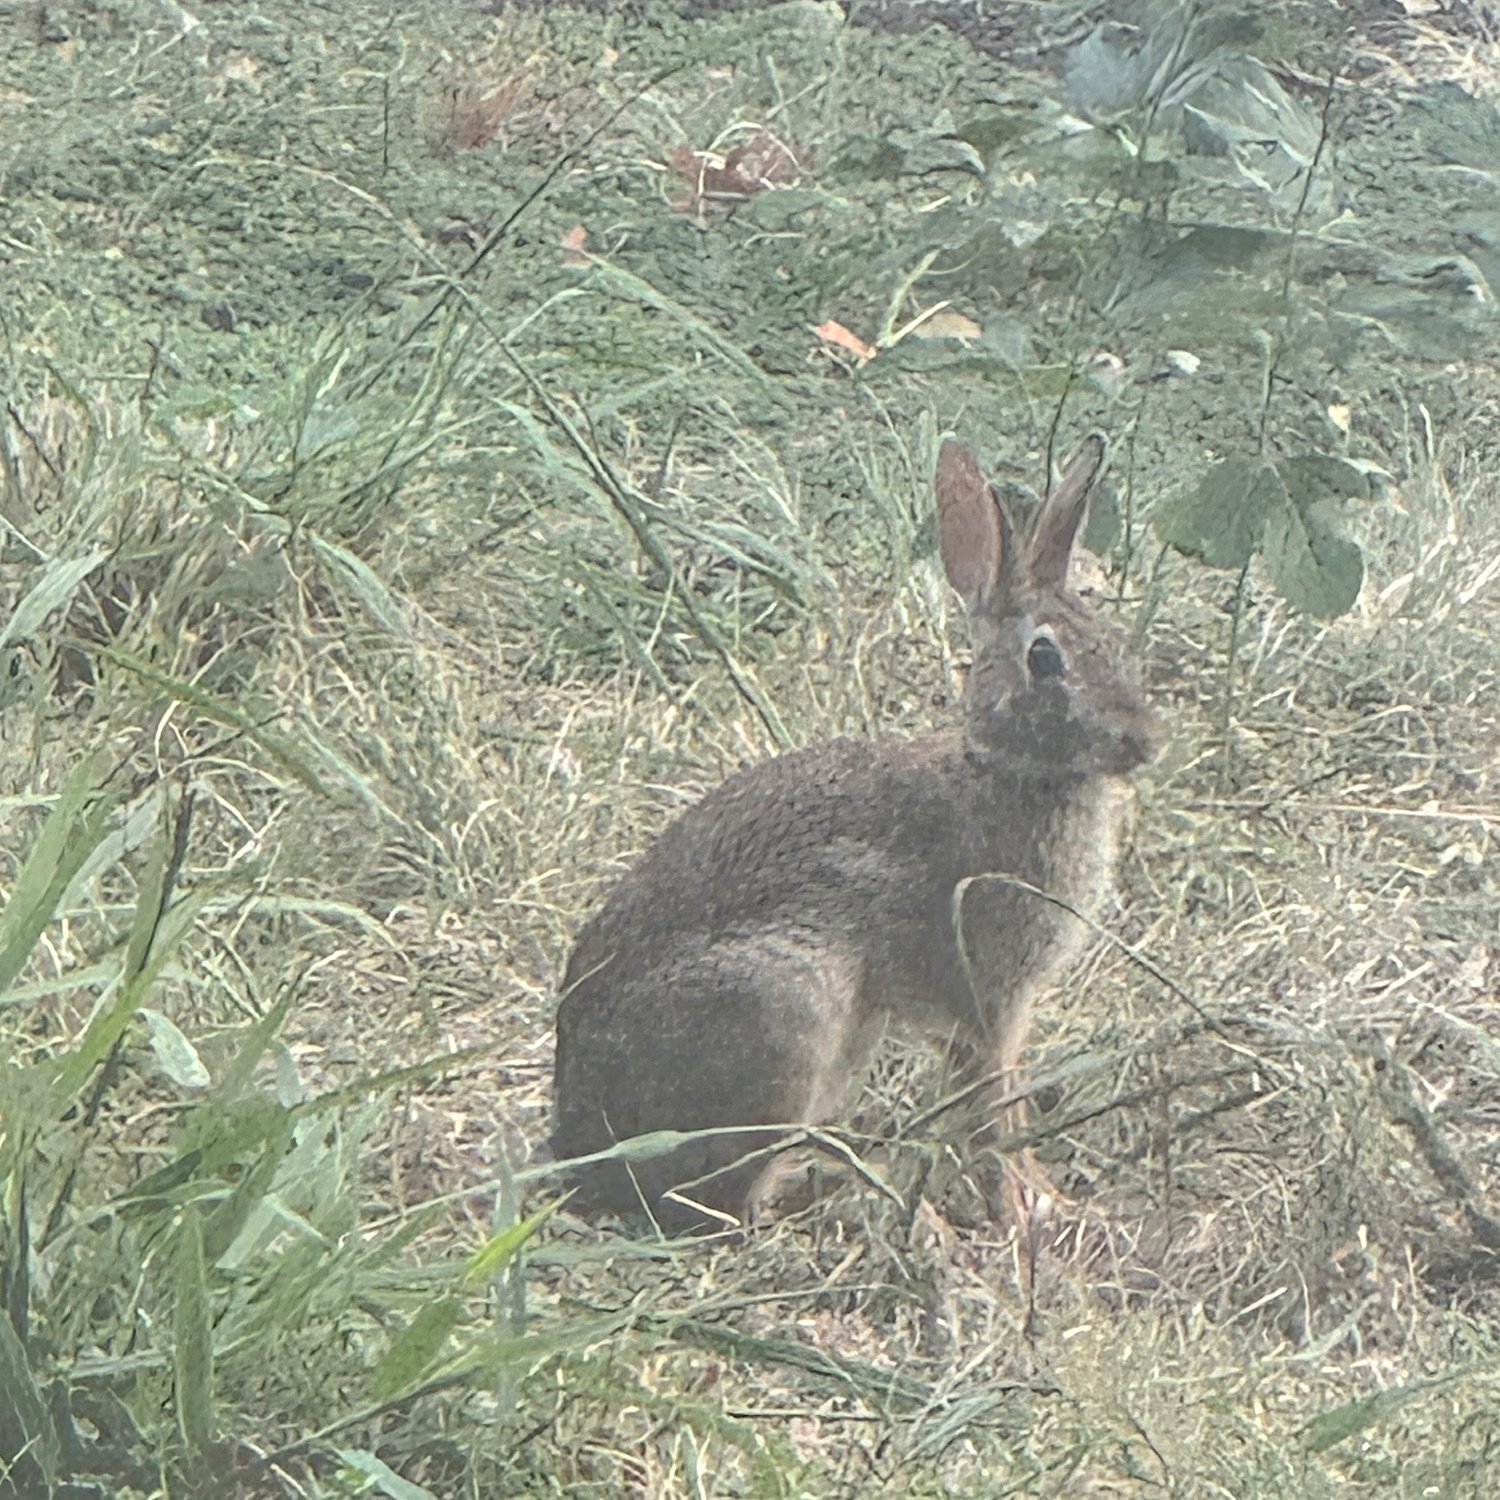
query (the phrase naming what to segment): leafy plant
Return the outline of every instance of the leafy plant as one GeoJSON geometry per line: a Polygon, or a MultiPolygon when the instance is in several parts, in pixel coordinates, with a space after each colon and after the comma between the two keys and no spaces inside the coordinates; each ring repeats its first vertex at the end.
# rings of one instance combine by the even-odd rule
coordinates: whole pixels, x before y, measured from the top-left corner
{"type": "Polygon", "coordinates": [[[101,1000],[76,1043],[9,1065],[0,1083],[0,1494],[46,1494],[70,1479],[97,1475],[116,1485],[219,1494],[227,1472],[261,1463],[262,1454],[240,1445],[218,1393],[264,1379],[264,1352],[301,1346],[314,1367],[338,1368],[329,1335],[336,1326],[399,1324],[409,1306],[415,1315],[369,1372],[361,1355],[341,1375],[352,1396],[345,1418],[416,1396],[443,1366],[472,1380],[534,1367],[557,1352],[556,1336],[499,1338],[469,1325],[468,1303],[427,1290],[436,1279],[477,1291],[510,1269],[547,1211],[498,1229],[464,1271],[392,1274],[391,1259],[433,1216],[428,1213],[373,1237],[360,1231],[360,1112],[374,1110],[389,1086],[420,1074],[421,1066],[363,1080],[356,1090],[321,1099],[277,1098],[255,1082],[256,1071],[276,1050],[289,998],[239,1034],[233,1051],[210,1069],[185,1033],[159,1014],[149,1029],[155,1053],[184,1095],[173,1124],[148,1154],[161,1165],[130,1182],[100,1169],[113,1132],[112,1099],[128,1088],[129,1030],[205,921],[241,898],[226,881],[179,893],[192,805],[184,798],[173,811],[161,787],[128,808],[118,779],[90,760],[79,765],[43,823],[0,915],[0,1005],[14,1009],[93,989],[101,1000]],[[23,984],[46,932],[62,921],[98,921],[90,889],[100,880],[120,881],[123,828],[158,821],[123,935],[89,968],[23,984]],[[152,1418],[163,1406],[174,1420],[166,1436],[152,1418]]]}
{"type": "Polygon", "coordinates": [[[1332,455],[1310,454],[1277,463],[1234,455],[1213,465],[1192,489],[1176,491],[1156,508],[1155,521],[1164,541],[1214,567],[1243,569],[1258,553],[1280,593],[1295,607],[1316,616],[1335,617],[1352,607],[1363,579],[1363,561],[1358,545],[1337,531],[1335,507],[1345,496],[1368,497],[1371,477],[1354,464],[1332,455]]]}
{"type": "Polygon", "coordinates": [[[920,220],[880,263],[890,277],[918,258],[917,286],[979,311],[986,331],[960,349],[927,347],[904,354],[908,365],[989,371],[1008,404],[1096,403],[1102,389],[1115,429],[1139,422],[1149,405],[1158,422],[1186,418],[1224,457],[1164,489],[1149,518],[1173,548],[1217,566],[1242,568],[1258,556],[1278,592],[1297,608],[1326,617],[1347,611],[1359,593],[1364,567],[1358,544],[1341,529],[1339,500],[1368,497],[1376,466],[1351,457],[1347,421],[1329,421],[1326,407],[1384,387],[1391,357],[1438,382],[1450,360],[1495,359],[1497,320],[1483,249],[1496,245],[1491,197],[1500,114],[1450,85],[1431,104],[1425,130],[1431,152],[1471,168],[1444,181],[1457,212],[1400,217],[1341,176],[1340,131],[1346,127],[1340,39],[1296,33],[1276,11],[1145,0],[1070,45],[1057,92],[1033,77],[1007,78],[1007,91],[971,113],[890,138],[881,164],[899,175],[961,174],[971,182],[920,220]],[[1102,350],[1107,361],[1105,378],[1086,380],[1102,350]],[[1309,50],[1326,83],[1307,83],[1309,50]],[[1296,52],[1296,74],[1277,62],[1296,52]]]}

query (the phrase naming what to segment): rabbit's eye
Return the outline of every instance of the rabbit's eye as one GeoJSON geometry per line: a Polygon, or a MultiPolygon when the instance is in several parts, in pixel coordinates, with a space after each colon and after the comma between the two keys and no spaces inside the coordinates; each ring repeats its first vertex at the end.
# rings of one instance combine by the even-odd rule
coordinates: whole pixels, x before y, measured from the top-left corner
{"type": "Polygon", "coordinates": [[[1035,680],[1064,676],[1066,672],[1066,663],[1062,653],[1056,642],[1047,635],[1036,637],[1028,650],[1027,665],[1031,678],[1035,680]]]}

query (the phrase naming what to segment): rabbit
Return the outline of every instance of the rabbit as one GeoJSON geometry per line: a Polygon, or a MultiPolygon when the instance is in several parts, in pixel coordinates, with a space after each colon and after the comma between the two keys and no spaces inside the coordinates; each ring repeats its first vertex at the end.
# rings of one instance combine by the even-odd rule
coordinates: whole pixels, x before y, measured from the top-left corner
{"type": "Polygon", "coordinates": [[[969,612],[974,650],[961,729],[890,744],[838,738],[738,772],[671,823],[580,932],[566,970],[557,1021],[554,1156],[579,1158],[643,1133],[719,1129],[662,1153],[579,1165],[573,1207],[589,1214],[648,1212],[664,1230],[681,1233],[750,1219],[774,1145],[795,1126],[836,1119],[887,1023],[950,1039],[987,1078],[1014,1078],[1033,1003],[1082,942],[1083,926],[1068,910],[992,875],[1014,876],[1083,910],[1107,896],[1121,833],[1134,799],[1128,778],[1158,750],[1162,731],[1114,632],[1067,586],[1068,567],[1082,519],[1105,462],[1105,440],[1092,434],[1023,535],[967,448],[950,438],[941,449],[935,481],[942,566],[969,612]]]}

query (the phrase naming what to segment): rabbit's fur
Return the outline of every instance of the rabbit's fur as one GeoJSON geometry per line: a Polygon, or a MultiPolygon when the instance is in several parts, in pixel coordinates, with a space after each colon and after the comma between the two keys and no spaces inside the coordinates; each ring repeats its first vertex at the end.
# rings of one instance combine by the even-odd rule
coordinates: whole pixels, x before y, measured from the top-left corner
{"type": "MultiPolygon", "coordinates": [[[[944,569],[970,611],[975,660],[966,685],[964,729],[886,745],[841,738],[737,773],[670,825],[582,931],[567,968],[557,1026],[555,1154],[574,1158],[651,1131],[829,1122],[840,1112],[886,1022],[953,1038],[985,1074],[1015,1069],[1034,997],[1052,980],[1083,936],[1078,921],[1059,906],[989,875],[1011,875],[1085,910],[1105,896],[1130,798],[1127,776],[1155,753],[1159,731],[1112,630],[1067,586],[1068,565],[1089,494],[1103,468],[1104,441],[1092,436],[1022,538],[966,447],[945,442],[935,478],[944,569]]],[[[710,1222],[693,1204],[744,1220],[768,1158],[740,1159],[777,1140],[776,1130],[714,1134],[626,1167],[618,1160],[578,1168],[576,1206],[588,1211],[649,1211],[665,1228],[688,1229],[710,1222]]]]}

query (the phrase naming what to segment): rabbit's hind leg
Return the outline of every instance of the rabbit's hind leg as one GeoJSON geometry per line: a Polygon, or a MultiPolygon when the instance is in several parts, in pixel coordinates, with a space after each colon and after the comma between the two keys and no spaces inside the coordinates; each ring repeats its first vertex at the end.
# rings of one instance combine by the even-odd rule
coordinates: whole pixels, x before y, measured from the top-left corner
{"type": "Polygon", "coordinates": [[[559,1143],[577,1153],[655,1131],[705,1132],[660,1154],[593,1165],[580,1177],[580,1206],[608,1212],[648,1211],[660,1226],[675,1233],[746,1222],[778,1140],[796,1125],[824,1122],[837,1113],[848,1091],[858,1023],[859,969],[857,957],[809,938],[776,933],[728,938],[675,958],[655,973],[632,980],[572,1017],[563,1033],[571,1102],[559,1097],[560,1122],[587,1085],[595,1124],[591,1131],[559,1130],[559,1143]]]}

